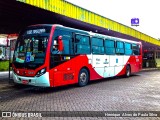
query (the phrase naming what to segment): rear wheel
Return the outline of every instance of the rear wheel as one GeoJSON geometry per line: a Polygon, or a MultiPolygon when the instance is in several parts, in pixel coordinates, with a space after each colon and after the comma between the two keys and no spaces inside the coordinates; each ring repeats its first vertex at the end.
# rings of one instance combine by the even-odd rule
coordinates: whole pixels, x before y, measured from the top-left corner
{"type": "Polygon", "coordinates": [[[78,78],[78,85],[81,87],[86,86],[89,80],[89,75],[87,70],[83,68],[83,69],[80,70],[78,78]]]}
{"type": "Polygon", "coordinates": [[[128,77],[130,77],[131,73],[131,70],[129,65],[127,65],[126,68],[126,72],[125,76],[128,77]]]}

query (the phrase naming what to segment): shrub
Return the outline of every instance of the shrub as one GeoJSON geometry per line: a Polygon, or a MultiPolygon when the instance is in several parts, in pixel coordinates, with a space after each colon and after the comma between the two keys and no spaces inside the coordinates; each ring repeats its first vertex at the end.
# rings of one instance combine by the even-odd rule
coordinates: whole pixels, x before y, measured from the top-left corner
{"type": "Polygon", "coordinates": [[[0,71],[8,71],[9,69],[9,61],[0,61],[0,71]]]}

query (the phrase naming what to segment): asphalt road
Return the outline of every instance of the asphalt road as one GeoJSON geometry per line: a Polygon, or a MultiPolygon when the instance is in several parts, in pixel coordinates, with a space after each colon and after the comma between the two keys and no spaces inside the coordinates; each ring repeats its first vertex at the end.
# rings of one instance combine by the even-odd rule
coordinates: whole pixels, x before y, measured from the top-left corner
{"type": "MultiPolygon", "coordinates": [[[[72,85],[55,88],[42,88],[30,86],[14,86],[8,83],[7,72],[0,76],[0,110],[3,111],[51,111],[109,111],[160,111],[160,70],[154,70],[152,71],[144,71],[131,76],[132,77],[126,78],[121,77],[115,78],[110,78],[102,80],[92,82],[88,85],[84,87],[79,87],[76,85],[72,85]]],[[[118,117],[114,118],[110,117],[96,117],[98,118],[90,117],[72,117],[62,118],[64,117],[59,118],[55,117],[54,119],[79,119],[118,119],[116,120],[123,119],[135,119],[132,117],[118,117]]],[[[137,117],[137,119],[143,120],[150,119],[148,120],[156,119],[160,119],[160,117],[137,117]]],[[[50,116],[48,119],[52,119],[50,116]]],[[[1,118],[4,119],[6,118],[1,118]]]]}

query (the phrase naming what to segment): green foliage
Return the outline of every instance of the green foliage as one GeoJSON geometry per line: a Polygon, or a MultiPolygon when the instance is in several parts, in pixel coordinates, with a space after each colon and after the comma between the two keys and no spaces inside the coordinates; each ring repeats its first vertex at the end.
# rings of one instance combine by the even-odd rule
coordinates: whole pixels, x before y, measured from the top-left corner
{"type": "Polygon", "coordinates": [[[157,58],[156,61],[156,67],[159,67],[160,69],[160,58],[157,58]]]}
{"type": "Polygon", "coordinates": [[[0,71],[8,71],[9,69],[9,61],[0,61],[0,71]]]}

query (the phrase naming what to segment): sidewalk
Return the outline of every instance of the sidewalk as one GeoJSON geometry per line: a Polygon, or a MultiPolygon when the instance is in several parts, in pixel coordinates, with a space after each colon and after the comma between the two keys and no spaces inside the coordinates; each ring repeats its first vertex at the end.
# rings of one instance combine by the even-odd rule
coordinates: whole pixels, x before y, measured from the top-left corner
{"type": "MultiPolygon", "coordinates": [[[[4,79],[8,79],[9,77],[9,71],[0,71],[0,80],[4,79]]],[[[10,77],[12,78],[12,70],[10,73],[10,77]]]]}
{"type": "Polygon", "coordinates": [[[160,70],[160,68],[144,68],[140,71],[149,71],[156,70],[160,70]]]}

